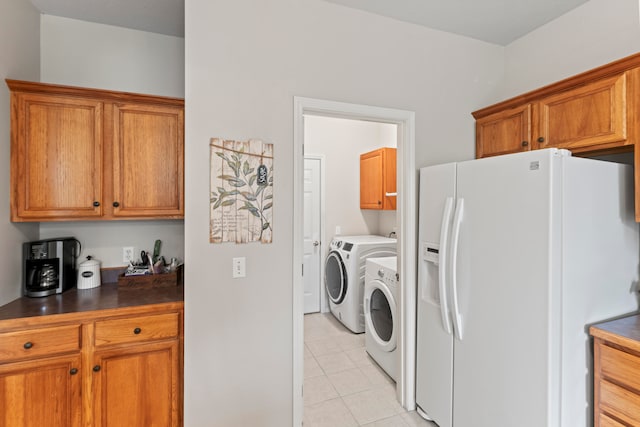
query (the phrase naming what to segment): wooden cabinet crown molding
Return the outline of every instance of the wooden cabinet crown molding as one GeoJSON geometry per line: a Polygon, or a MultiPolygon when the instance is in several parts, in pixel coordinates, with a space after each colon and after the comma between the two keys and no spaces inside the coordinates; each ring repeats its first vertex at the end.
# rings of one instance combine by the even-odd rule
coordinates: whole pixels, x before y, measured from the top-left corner
{"type": "Polygon", "coordinates": [[[616,75],[635,68],[640,67],[640,52],[621,59],[564,79],[495,104],[483,108],[471,113],[475,119],[481,118],[501,111],[510,108],[514,108],[525,103],[533,102],[541,98],[580,86],[588,83],[592,81],[616,75]]]}
{"type": "Polygon", "coordinates": [[[184,99],[180,98],[143,94],[129,92],[80,87],[27,81],[10,79],[5,79],[7,85],[12,92],[34,93],[71,96],[85,98],[99,98],[103,100],[118,102],[131,102],[154,103],[184,107],[184,99]]]}

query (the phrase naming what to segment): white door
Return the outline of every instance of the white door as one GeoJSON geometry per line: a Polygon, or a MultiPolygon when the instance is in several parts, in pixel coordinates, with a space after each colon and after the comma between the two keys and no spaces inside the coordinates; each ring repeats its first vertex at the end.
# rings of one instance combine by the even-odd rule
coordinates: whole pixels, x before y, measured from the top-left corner
{"type": "Polygon", "coordinates": [[[552,244],[551,221],[554,209],[559,209],[559,192],[552,191],[551,178],[560,179],[560,170],[552,169],[553,157],[548,150],[536,150],[530,152],[462,162],[457,166],[457,211],[460,222],[458,246],[455,242],[456,222],[452,228],[452,270],[456,269],[457,281],[451,280],[452,293],[457,294],[458,310],[451,303],[452,319],[459,313],[460,329],[455,324],[453,418],[455,427],[480,427],[513,426],[523,427],[558,426],[549,419],[549,407],[559,401],[559,385],[552,386],[550,376],[555,356],[550,351],[550,332],[556,334],[559,324],[553,324],[551,301],[560,301],[550,297],[550,260],[559,248],[552,244]]]}
{"type": "Polygon", "coordinates": [[[304,229],[303,260],[304,298],[304,314],[320,311],[321,267],[321,241],[320,237],[321,227],[321,158],[304,157],[304,229]]]}
{"type": "Polygon", "coordinates": [[[446,273],[443,269],[447,264],[448,245],[453,215],[456,186],[456,163],[450,163],[420,169],[419,232],[417,330],[416,400],[417,406],[441,427],[452,427],[453,395],[453,348],[452,321],[449,310],[446,273]]]}

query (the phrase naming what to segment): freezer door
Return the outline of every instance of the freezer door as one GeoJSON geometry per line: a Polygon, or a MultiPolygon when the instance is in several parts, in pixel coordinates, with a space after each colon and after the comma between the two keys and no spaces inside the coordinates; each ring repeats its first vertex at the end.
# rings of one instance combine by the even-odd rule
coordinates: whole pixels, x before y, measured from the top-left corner
{"type": "Polygon", "coordinates": [[[453,374],[453,343],[451,318],[448,307],[445,283],[447,270],[448,241],[453,214],[455,196],[456,164],[452,163],[424,168],[420,172],[419,240],[417,326],[416,403],[424,413],[437,422],[440,427],[451,427],[453,374]]]}
{"type": "Polygon", "coordinates": [[[457,205],[463,204],[457,250],[451,257],[457,257],[456,282],[451,285],[457,288],[458,315],[461,323],[461,339],[454,339],[453,427],[549,427],[550,372],[549,331],[558,325],[550,325],[551,275],[550,259],[557,248],[556,233],[552,233],[551,222],[561,214],[553,190],[559,175],[560,153],[556,150],[541,150],[458,163],[457,173],[457,205]]]}

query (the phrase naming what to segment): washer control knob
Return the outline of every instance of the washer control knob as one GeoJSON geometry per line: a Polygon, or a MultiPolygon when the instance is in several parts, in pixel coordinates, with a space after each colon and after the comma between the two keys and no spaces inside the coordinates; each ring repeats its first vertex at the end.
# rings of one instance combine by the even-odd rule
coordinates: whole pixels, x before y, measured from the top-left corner
{"type": "Polygon", "coordinates": [[[382,278],[384,277],[384,271],[383,269],[379,269],[377,274],[378,274],[379,277],[382,278]]]}

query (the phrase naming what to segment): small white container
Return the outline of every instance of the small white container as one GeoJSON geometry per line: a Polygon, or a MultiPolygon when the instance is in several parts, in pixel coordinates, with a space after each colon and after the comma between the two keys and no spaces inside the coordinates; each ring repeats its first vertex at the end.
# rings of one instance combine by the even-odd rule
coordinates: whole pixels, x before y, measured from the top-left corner
{"type": "Polygon", "coordinates": [[[89,289],[97,287],[101,285],[100,272],[100,262],[94,259],[90,256],[88,256],[86,261],[82,262],[78,267],[78,271],[77,286],[78,289],[89,289]]]}

